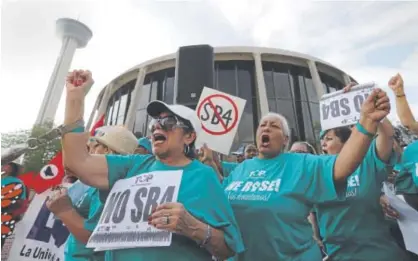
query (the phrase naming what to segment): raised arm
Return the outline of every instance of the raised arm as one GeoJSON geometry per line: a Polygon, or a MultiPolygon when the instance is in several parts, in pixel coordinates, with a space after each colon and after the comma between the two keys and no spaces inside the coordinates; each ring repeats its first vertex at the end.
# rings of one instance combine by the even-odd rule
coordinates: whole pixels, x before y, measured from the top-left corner
{"type": "MultiPolygon", "coordinates": [[[[82,132],[75,130],[72,132],[65,134],[62,140],[62,145],[65,168],[69,169],[73,175],[79,178],[85,184],[101,189],[106,189],[109,187],[108,176],[108,168],[105,156],[101,155],[91,155],[88,153],[86,145],[89,137],[88,133],[82,132]]],[[[86,93],[94,83],[90,72],[86,71],[76,70],[68,75],[66,85],[66,99],[64,124],[66,125],[71,124],[83,118],[84,110],[84,101],[86,93]],[[81,79],[83,82],[79,87],[73,84],[81,79]]]]}
{"type": "Polygon", "coordinates": [[[378,135],[376,139],[376,151],[379,158],[384,162],[388,162],[392,154],[394,141],[393,138],[394,134],[394,130],[392,125],[390,121],[386,118],[378,125],[378,135]]]}
{"type": "Polygon", "coordinates": [[[409,106],[405,93],[403,79],[399,73],[390,79],[388,84],[395,94],[397,114],[403,126],[404,126],[416,134],[418,134],[418,123],[415,119],[413,114],[409,106]]]}
{"type": "Polygon", "coordinates": [[[352,174],[362,161],[376,133],[380,121],[388,115],[390,111],[390,105],[388,95],[382,90],[377,88],[371,93],[363,104],[361,110],[361,114],[359,122],[353,130],[350,137],[337,157],[334,167],[333,177],[336,182],[345,182],[347,177],[352,174]]]}

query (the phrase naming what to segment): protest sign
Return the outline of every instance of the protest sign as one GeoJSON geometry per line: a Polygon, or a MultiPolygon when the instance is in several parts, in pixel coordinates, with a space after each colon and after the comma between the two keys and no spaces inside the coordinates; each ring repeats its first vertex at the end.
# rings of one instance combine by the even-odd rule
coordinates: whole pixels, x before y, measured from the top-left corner
{"type": "Polygon", "coordinates": [[[14,232],[15,238],[9,253],[9,261],[38,261],[42,260],[55,261],[62,261],[63,259],[65,243],[69,235],[69,231],[60,220],[56,219],[52,213],[48,210],[45,204],[47,196],[51,193],[49,189],[43,193],[35,196],[22,220],[17,224],[14,232]]]}
{"type": "Polygon", "coordinates": [[[172,233],[157,229],[148,224],[148,218],[157,206],[167,202],[176,202],[183,172],[181,169],[177,171],[158,171],[146,173],[126,179],[118,180],[113,187],[107,199],[99,221],[88,242],[87,247],[99,250],[121,248],[167,246],[171,244],[172,233]]]}
{"type": "Polygon", "coordinates": [[[246,100],[218,91],[204,86],[196,111],[198,116],[202,123],[202,131],[199,135],[196,142],[198,148],[204,143],[206,143],[210,149],[228,155],[230,151],[246,102],[246,100]]]}
{"type": "Polygon", "coordinates": [[[358,85],[352,88],[350,92],[344,93],[343,94],[343,90],[323,95],[320,100],[320,108],[321,126],[322,130],[328,130],[334,128],[356,124],[360,118],[361,106],[375,87],[375,83],[368,83],[364,84],[358,85]]]}

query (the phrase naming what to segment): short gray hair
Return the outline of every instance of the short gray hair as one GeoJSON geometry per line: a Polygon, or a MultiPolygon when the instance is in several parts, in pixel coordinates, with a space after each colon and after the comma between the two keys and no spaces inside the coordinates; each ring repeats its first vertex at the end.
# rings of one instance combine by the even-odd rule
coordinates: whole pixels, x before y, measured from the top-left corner
{"type": "Polygon", "coordinates": [[[281,122],[283,134],[288,137],[290,138],[290,130],[288,122],[286,118],[282,115],[278,113],[270,112],[268,113],[262,117],[260,121],[267,117],[273,117],[277,119],[281,122]]]}

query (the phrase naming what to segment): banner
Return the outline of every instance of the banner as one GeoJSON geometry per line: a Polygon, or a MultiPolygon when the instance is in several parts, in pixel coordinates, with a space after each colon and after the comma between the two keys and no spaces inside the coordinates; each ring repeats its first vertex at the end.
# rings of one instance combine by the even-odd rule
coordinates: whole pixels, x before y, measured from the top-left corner
{"type": "Polygon", "coordinates": [[[359,85],[353,87],[350,92],[345,93],[344,94],[342,90],[323,95],[320,100],[320,108],[321,126],[322,130],[327,130],[339,127],[352,125],[357,123],[360,118],[360,113],[362,104],[366,100],[368,96],[375,87],[375,83],[368,83],[359,85]]]}
{"type": "Polygon", "coordinates": [[[148,218],[157,206],[167,202],[176,202],[183,172],[181,169],[177,171],[158,171],[141,174],[141,175],[117,181],[113,187],[107,199],[99,221],[89,240],[87,247],[98,250],[122,248],[143,247],[168,246],[171,244],[172,235],[170,232],[157,229],[148,224],[148,218]]]}
{"type": "Polygon", "coordinates": [[[50,189],[41,194],[35,196],[22,220],[16,226],[14,233],[15,238],[10,251],[8,261],[62,261],[64,252],[65,243],[70,233],[60,220],[56,219],[52,213],[48,210],[45,204],[46,199],[50,192],[50,189]]]}

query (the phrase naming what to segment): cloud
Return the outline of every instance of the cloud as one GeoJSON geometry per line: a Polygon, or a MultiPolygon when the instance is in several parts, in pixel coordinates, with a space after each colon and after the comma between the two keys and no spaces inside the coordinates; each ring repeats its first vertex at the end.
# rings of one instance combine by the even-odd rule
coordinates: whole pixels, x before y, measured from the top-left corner
{"type": "MultiPolygon", "coordinates": [[[[78,18],[93,30],[93,38],[85,49],[77,50],[71,68],[87,68],[93,71],[96,83],[86,102],[86,111],[90,112],[98,93],[107,83],[132,66],[161,55],[175,52],[178,46],[205,43],[215,46],[240,45],[252,45],[286,49],[309,54],[322,59],[345,71],[359,81],[375,81],[384,86],[391,75],[401,71],[404,77],[408,96],[417,98],[418,92],[418,10],[418,2],[338,2],[250,0],[151,1],[141,0],[92,0],[88,1],[52,0],[34,1],[3,1],[1,12],[2,48],[0,85],[8,87],[2,89],[1,109],[3,113],[1,132],[30,127],[35,119],[62,43],[54,34],[55,19],[62,17],[78,18]],[[380,54],[386,59],[382,62],[369,58],[380,54]],[[384,53],[390,51],[390,56],[384,53]]],[[[57,112],[57,124],[63,119],[63,102],[57,112]]],[[[417,116],[418,101],[411,101],[414,111],[417,116]]]]}

